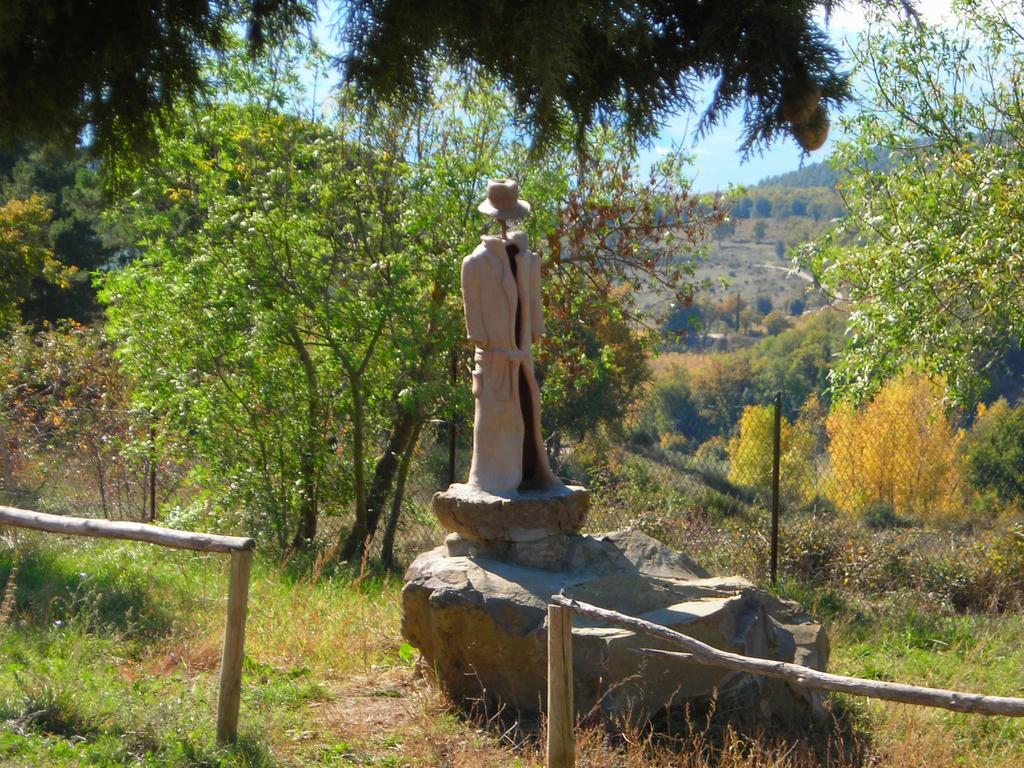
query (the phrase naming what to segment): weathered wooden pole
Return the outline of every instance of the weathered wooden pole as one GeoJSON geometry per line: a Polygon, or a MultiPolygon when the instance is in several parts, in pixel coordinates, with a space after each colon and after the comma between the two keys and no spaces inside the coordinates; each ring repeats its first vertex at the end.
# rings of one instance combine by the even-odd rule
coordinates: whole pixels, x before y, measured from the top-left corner
{"type": "Polygon", "coordinates": [[[575,762],[572,647],[572,610],[558,605],[548,605],[548,667],[547,716],[547,768],[574,768],[575,762]]]}
{"type": "Polygon", "coordinates": [[[227,612],[221,669],[217,719],[217,741],[221,744],[237,742],[240,703],[242,668],[244,656],[244,643],[252,550],[232,551],[231,560],[227,612]]]}
{"type": "Polygon", "coordinates": [[[0,506],[0,526],[6,525],[61,534],[111,539],[141,541],[167,547],[205,552],[231,553],[231,560],[228,599],[217,716],[217,738],[220,743],[235,742],[237,735],[250,570],[255,542],[250,538],[191,532],[126,521],[101,520],[58,515],[0,506]]]}
{"type": "Polygon", "coordinates": [[[773,587],[777,585],[779,523],[780,495],[781,430],[782,391],[776,394],[774,406],[773,453],[772,483],[771,490],[772,495],[771,520],[770,564],[770,582],[773,587]]]}
{"type": "Polygon", "coordinates": [[[605,623],[656,637],[685,649],[685,653],[656,649],[638,649],[640,653],[678,659],[786,680],[807,688],[832,691],[976,714],[1024,717],[1024,698],[989,696],[974,693],[930,688],[891,682],[849,677],[823,672],[792,663],[746,656],[718,649],[664,626],[578,601],[562,595],[556,595],[551,598],[556,604],[571,607],[574,612],[605,623]]]}

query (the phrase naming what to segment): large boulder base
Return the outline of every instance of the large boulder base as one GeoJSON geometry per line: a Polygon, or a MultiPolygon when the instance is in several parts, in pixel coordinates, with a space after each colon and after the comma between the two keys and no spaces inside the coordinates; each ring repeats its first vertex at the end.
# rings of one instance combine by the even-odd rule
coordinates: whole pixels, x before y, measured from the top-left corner
{"type": "MultiPolygon", "coordinates": [[[[720,649],[751,656],[792,662],[824,671],[830,653],[826,634],[796,602],[779,599],[739,577],[712,577],[694,561],[635,529],[600,535],[567,535],[557,571],[505,560],[485,549],[467,549],[466,556],[453,556],[446,545],[422,554],[408,568],[403,596],[403,634],[435,670],[442,685],[457,700],[486,702],[490,712],[501,706],[524,715],[542,711],[546,700],[546,609],[550,596],[558,593],[670,627],[720,649]]],[[[765,713],[800,717],[820,709],[817,694],[779,682],[684,660],[636,654],[638,647],[676,649],[659,640],[575,616],[573,630],[574,698],[577,714],[645,721],[666,707],[715,695],[722,702],[732,698],[744,707],[757,706],[765,713]]]]}

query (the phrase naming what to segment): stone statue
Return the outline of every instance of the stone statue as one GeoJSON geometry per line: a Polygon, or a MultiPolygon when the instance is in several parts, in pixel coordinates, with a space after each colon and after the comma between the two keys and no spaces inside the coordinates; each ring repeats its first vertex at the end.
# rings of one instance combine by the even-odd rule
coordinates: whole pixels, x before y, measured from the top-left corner
{"type": "Polygon", "coordinates": [[[540,394],[535,375],[531,347],[544,333],[541,294],[539,257],[529,250],[526,233],[508,230],[507,221],[524,218],[531,211],[528,203],[518,199],[518,185],[511,179],[489,181],[486,200],[477,207],[481,212],[502,222],[502,236],[484,236],[480,245],[463,261],[461,276],[468,339],[475,347],[472,389],[475,400],[473,451],[468,486],[503,497],[520,491],[562,488],[562,482],[551,472],[541,434],[540,415],[540,394]]]}

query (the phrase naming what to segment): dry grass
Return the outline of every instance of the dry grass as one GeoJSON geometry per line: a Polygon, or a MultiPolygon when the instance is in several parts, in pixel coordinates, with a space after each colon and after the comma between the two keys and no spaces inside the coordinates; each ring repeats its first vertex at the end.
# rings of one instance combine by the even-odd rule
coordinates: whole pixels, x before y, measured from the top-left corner
{"type": "MultiPolygon", "coordinates": [[[[60,629],[33,620],[34,603],[19,605],[5,648],[10,658],[18,658],[17,678],[0,672],[0,701],[16,722],[26,679],[36,680],[39,691],[67,692],[57,697],[58,706],[70,708],[65,721],[93,723],[92,729],[65,736],[78,752],[91,748],[94,757],[119,749],[134,756],[127,762],[96,758],[104,765],[251,767],[374,766],[381,768],[543,766],[543,724],[511,717],[508,713],[465,713],[449,701],[430,676],[419,673],[400,646],[400,580],[337,576],[317,581],[293,579],[269,564],[259,563],[253,580],[241,725],[250,751],[212,752],[212,722],[223,615],[224,570],[220,561],[187,561],[191,575],[184,576],[176,553],[123,557],[107,545],[61,552],[53,563],[107,585],[99,564],[120,578],[137,571],[151,581],[150,600],[160,597],[175,616],[171,629],[149,641],[134,630],[77,629],[74,615],[63,615],[70,626],[60,629]]],[[[996,766],[1024,766],[1024,739],[1019,724],[1004,718],[975,718],[912,707],[840,699],[833,722],[813,728],[745,718],[743,712],[665,719],[655,731],[595,723],[577,728],[579,766],[713,768],[830,768],[996,766]]],[[[889,613],[856,621],[845,615],[832,627],[837,671],[1013,695],[1023,689],[1016,640],[1024,627],[1020,614],[955,616],[918,626],[889,613]]],[[[85,757],[70,761],[58,737],[26,726],[17,732],[0,732],[0,764],[42,766],[87,765],[85,757]]]]}

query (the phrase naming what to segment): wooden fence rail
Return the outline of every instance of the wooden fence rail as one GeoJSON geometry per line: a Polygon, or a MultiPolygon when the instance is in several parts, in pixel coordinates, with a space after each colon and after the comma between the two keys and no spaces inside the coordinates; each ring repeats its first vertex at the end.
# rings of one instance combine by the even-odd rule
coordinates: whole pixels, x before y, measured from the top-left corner
{"type": "Polygon", "coordinates": [[[0,506],[0,526],[11,526],[61,534],[113,539],[141,541],[171,548],[217,553],[230,553],[231,557],[227,610],[219,689],[217,719],[217,739],[219,743],[231,743],[237,740],[245,630],[247,611],[250,570],[255,543],[251,538],[226,536],[168,529],[152,525],[123,521],[70,517],[0,506]]]}
{"type": "MultiPolygon", "coordinates": [[[[551,597],[549,611],[555,607],[663,640],[683,648],[685,653],[655,649],[642,649],[641,653],[687,659],[696,663],[733,669],[769,677],[781,678],[795,684],[814,689],[841,692],[899,702],[978,714],[1024,717],[1024,698],[1000,697],[843,676],[827,673],[790,663],[750,657],[720,650],[666,627],[560,595],[551,597]]],[[[554,735],[559,741],[552,745],[553,732],[549,725],[548,740],[548,768],[571,768],[574,764],[574,747],[572,730],[559,729],[554,735]]],[[[565,713],[566,697],[549,701],[547,718],[549,722],[573,717],[571,696],[567,699],[570,710],[565,713]],[[557,705],[564,711],[556,713],[551,710],[557,705]]],[[[553,675],[563,679],[566,673],[562,667],[563,652],[554,656],[549,653],[549,682],[553,675]]],[[[565,633],[567,623],[571,634],[571,621],[564,619],[560,621],[559,634],[565,633]]],[[[568,684],[572,688],[571,648],[569,649],[568,684]]]]}

